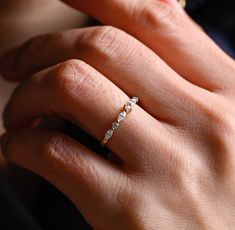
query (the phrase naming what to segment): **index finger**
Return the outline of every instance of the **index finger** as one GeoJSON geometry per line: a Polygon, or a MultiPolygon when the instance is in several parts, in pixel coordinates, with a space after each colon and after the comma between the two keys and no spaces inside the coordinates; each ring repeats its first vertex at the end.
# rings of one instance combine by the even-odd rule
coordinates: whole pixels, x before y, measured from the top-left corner
{"type": "Polygon", "coordinates": [[[195,25],[189,17],[185,14],[180,13],[172,4],[166,4],[169,0],[160,1],[156,0],[85,0],[62,0],[66,3],[90,15],[103,23],[112,25],[122,29],[140,40],[154,51],[178,73],[194,84],[211,91],[217,91],[231,88],[231,81],[230,76],[233,75],[233,60],[226,55],[214,43],[199,27],[195,25]],[[228,71],[220,71],[224,69],[228,71]]]}

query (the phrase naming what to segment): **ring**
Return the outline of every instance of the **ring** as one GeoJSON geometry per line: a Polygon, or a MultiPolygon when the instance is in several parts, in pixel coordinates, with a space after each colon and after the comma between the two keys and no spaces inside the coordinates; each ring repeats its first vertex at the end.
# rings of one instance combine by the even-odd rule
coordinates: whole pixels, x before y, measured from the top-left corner
{"type": "Polygon", "coordinates": [[[132,107],[137,104],[139,100],[138,97],[133,97],[130,101],[125,104],[123,108],[124,108],[122,112],[119,113],[116,121],[112,124],[112,128],[108,130],[105,134],[103,139],[101,143],[102,146],[105,146],[110,139],[111,139],[113,135],[115,130],[119,128],[121,122],[125,119],[126,115],[132,111],[132,107]]]}

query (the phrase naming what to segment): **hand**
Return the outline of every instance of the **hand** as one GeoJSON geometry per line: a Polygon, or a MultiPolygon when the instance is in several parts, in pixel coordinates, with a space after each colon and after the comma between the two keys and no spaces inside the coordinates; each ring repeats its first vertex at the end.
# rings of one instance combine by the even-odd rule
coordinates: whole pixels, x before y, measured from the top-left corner
{"type": "Polygon", "coordinates": [[[120,0],[74,1],[66,1],[106,24],[114,25],[73,30],[38,37],[11,51],[2,60],[1,70],[7,80],[24,80],[14,93],[6,109],[4,119],[8,132],[1,140],[5,155],[8,160],[41,175],[65,193],[78,208],[94,229],[233,229],[235,222],[235,154],[234,148],[235,130],[235,107],[233,101],[235,97],[235,62],[225,54],[181,11],[160,1],[120,0]],[[121,159],[121,165],[104,159],[67,136],[57,133],[29,128],[35,119],[56,114],[73,122],[101,141],[106,130],[109,129],[123,105],[129,100],[129,96],[139,96],[140,102],[126,118],[107,145],[109,149],[121,159]]]}

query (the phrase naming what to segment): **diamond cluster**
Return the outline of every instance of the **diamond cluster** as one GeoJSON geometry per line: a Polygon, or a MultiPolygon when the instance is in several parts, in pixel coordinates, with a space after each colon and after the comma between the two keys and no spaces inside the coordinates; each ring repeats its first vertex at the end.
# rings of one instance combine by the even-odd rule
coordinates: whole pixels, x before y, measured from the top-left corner
{"type": "Polygon", "coordinates": [[[108,140],[113,136],[114,132],[114,130],[118,129],[120,125],[120,123],[124,120],[128,113],[132,111],[132,107],[137,104],[139,100],[138,97],[133,97],[131,100],[124,105],[124,111],[123,111],[119,113],[116,121],[112,124],[112,128],[110,129],[106,132],[102,143],[104,144],[107,143],[108,140]]]}

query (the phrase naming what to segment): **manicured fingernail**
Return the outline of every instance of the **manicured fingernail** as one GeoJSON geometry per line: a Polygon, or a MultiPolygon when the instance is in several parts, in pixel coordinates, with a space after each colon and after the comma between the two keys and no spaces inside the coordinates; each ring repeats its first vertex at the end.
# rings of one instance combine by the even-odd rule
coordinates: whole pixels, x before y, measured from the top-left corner
{"type": "Polygon", "coordinates": [[[15,57],[16,51],[18,49],[14,48],[10,50],[3,55],[0,59],[0,72],[4,77],[8,78],[8,76],[13,67],[13,65],[15,57]]]}
{"type": "Polygon", "coordinates": [[[9,139],[9,135],[10,134],[7,133],[3,134],[0,138],[0,143],[2,151],[2,153],[5,157],[6,155],[6,149],[9,139]]]}

